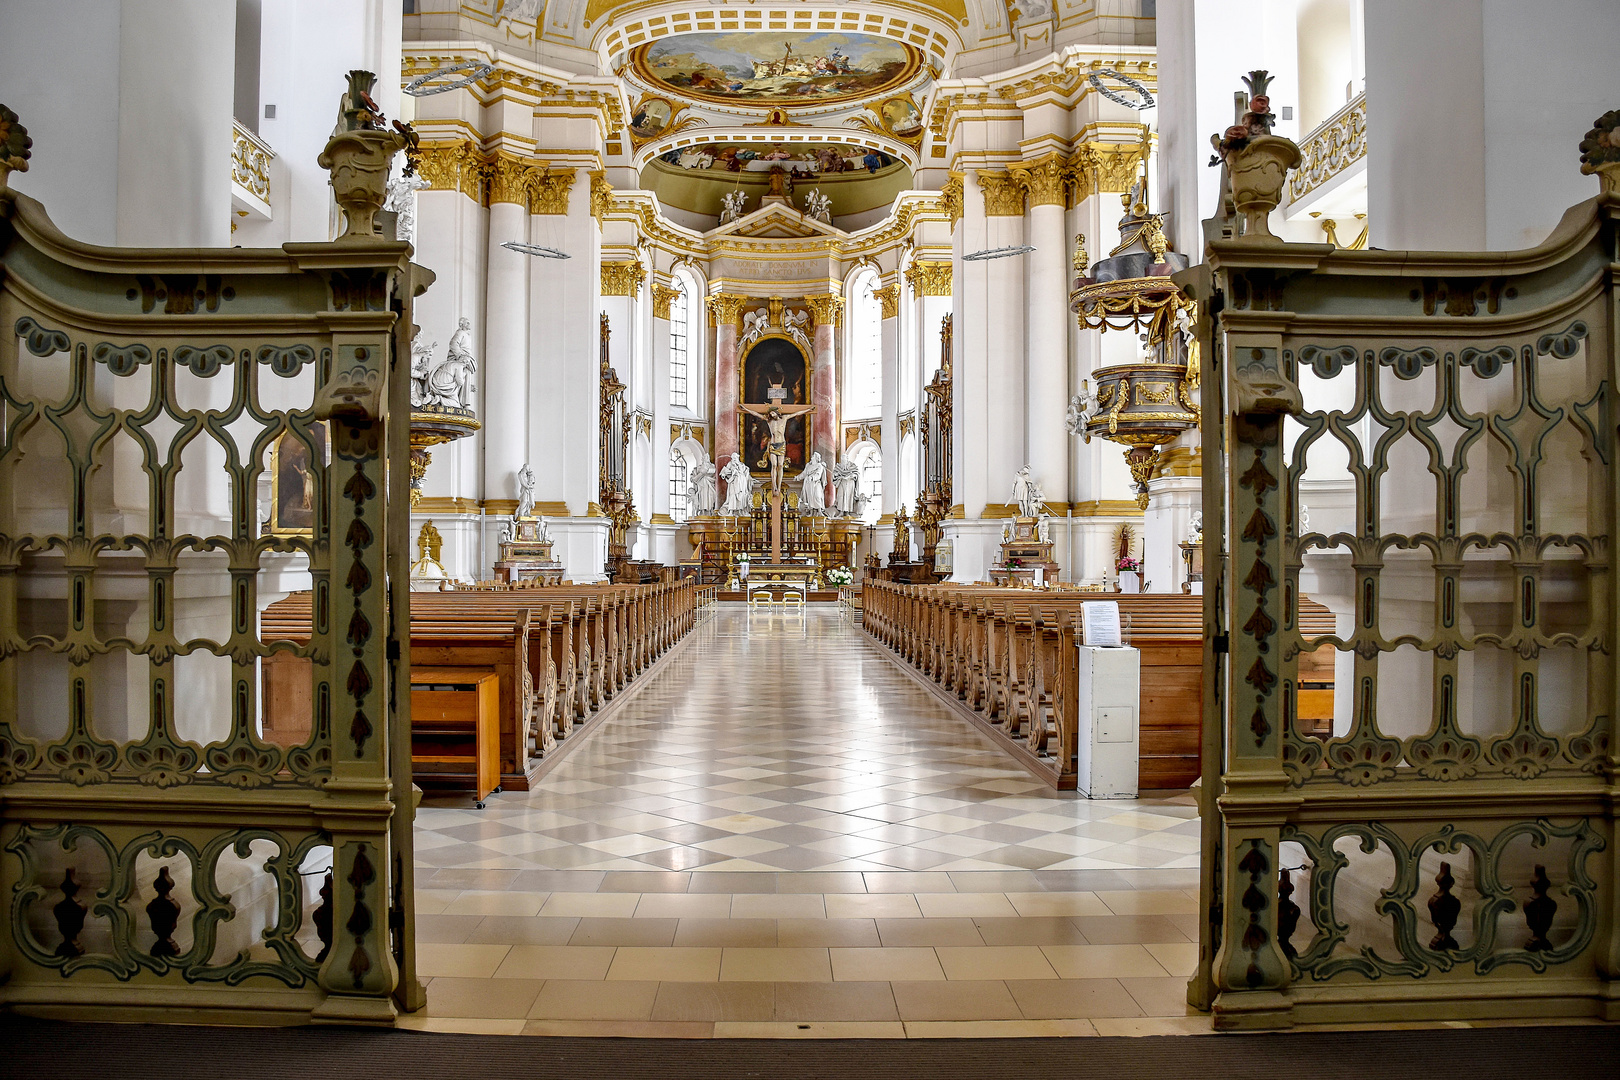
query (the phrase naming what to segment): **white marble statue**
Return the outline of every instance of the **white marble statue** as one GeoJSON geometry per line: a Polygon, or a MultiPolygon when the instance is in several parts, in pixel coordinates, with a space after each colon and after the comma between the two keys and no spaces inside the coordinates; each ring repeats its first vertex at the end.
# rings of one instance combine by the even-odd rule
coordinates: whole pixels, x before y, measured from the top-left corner
{"type": "Polygon", "coordinates": [[[814,515],[826,513],[826,486],[828,470],[819,453],[814,451],[801,472],[801,491],[799,505],[801,512],[814,515]]]}
{"type": "Polygon", "coordinates": [[[551,542],[551,538],[546,520],[543,516],[538,518],[537,539],[542,542],[551,542]]]}
{"type": "Polygon", "coordinates": [[[1012,498],[1007,505],[1018,504],[1020,516],[1027,517],[1038,517],[1044,502],[1044,493],[1039,484],[1030,474],[1031,466],[1026,464],[1018,470],[1013,483],[1012,498]]]}
{"type": "Polygon", "coordinates": [[[1078,435],[1090,440],[1085,428],[1096,412],[1096,399],[1087,380],[1082,380],[1081,392],[1072,396],[1067,409],[1066,426],[1070,435],[1078,435]]]}
{"type": "Polygon", "coordinates": [[[805,309],[785,311],[783,317],[783,328],[790,338],[802,347],[807,355],[813,355],[815,350],[812,342],[806,330],[810,317],[809,311],[805,309]]]}
{"type": "Polygon", "coordinates": [[[720,472],[721,476],[727,483],[726,499],[720,513],[729,516],[747,515],[751,510],[752,480],[749,469],[741,460],[739,454],[733,453],[730,460],[720,472]]]}
{"type": "MultiPolygon", "coordinates": [[[[1196,544],[1202,542],[1203,522],[1202,510],[1193,511],[1189,524],[1188,542],[1196,544]]],[[[1308,520],[1305,525],[1308,530],[1308,520]]]]}
{"type": "Polygon", "coordinates": [[[1043,515],[1040,519],[1038,524],[1037,533],[1038,540],[1043,543],[1050,541],[1050,517],[1043,515]]]}
{"type": "Polygon", "coordinates": [[[516,537],[516,526],[513,520],[509,519],[502,523],[499,534],[499,541],[504,544],[513,542],[516,537]]]}
{"type": "Polygon", "coordinates": [[[534,495],[536,484],[535,477],[530,467],[526,464],[518,470],[517,479],[519,491],[518,504],[514,514],[514,519],[527,518],[532,515],[535,502],[534,495]]]}
{"type": "Polygon", "coordinates": [[[739,351],[744,350],[760,338],[769,328],[769,316],[766,309],[762,308],[751,311],[745,312],[742,321],[742,328],[743,332],[738,345],[739,351]]]}
{"type": "Polygon", "coordinates": [[[860,512],[858,504],[861,500],[859,490],[860,467],[847,459],[834,464],[831,473],[834,494],[834,507],[841,516],[857,516],[860,512]]]}
{"type": "Polygon", "coordinates": [[[427,345],[421,342],[422,333],[419,329],[416,336],[413,340],[410,400],[412,409],[419,409],[428,403],[428,381],[433,361],[433,353],[437,346],[437,342],[427,345]]]}
{"type": "Polygon", "coordinates": [[[833,221],[830,208],[831,202],[830,196],[825,195],[819,188],[807,193],[805,197],[805,215],[811,218],[829,224],[833,221]]]}
{"type": "Polygon", "coordinates": [[[722,226],[738,220],[744,215],[747,198],[746,193],[739,189],[725,195],[722,199],[723,208],[719,221],[722,226]]]}
{"type": "MultiPolygon", "coordinates": [[[[472,379],[477,370],[477,363],[470,350],[470,321],[464,317],[459,320],[458,327],[449,344],[446,359],[434,365],[429,358],[426,362],[426,374],[423,380],[423,404],[427,406],[465,410],[470,408],[471,396],[475,389],[472,379]]],[[[413,348],[413,378],[418,356],[413,348]]]]}
{"type": "Polygon", "coordinates": [[[688,512],[690,516],[709,516],[716,513],[718,501],[717,470],[715,465],[708,461],[701,461],[693,471],[689,479],[688,512]]]}
{"type": "Polygon", "coordinates": [[[419,175],[409,177],[402,175],[391,178],[388,183],[386,200],[382,210],[397,213],[396,239],[413,243],[417,201],[416,192],[429,187],[430,183],[419,175]]]}

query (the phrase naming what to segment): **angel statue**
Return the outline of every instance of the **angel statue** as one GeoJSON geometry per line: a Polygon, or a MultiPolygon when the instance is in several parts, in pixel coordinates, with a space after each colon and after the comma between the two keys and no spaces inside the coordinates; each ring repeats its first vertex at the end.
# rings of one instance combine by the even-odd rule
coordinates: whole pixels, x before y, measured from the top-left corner
{"type": "Polygon", "coordinates": [[[814,355],[815,348],[806,330],[810,317],[809,311],[805,309],[787,310],[783,316],[782,322],[784,331],[809,354],[814,355]]]}
{"type": "Polygon", "coordinates": [[[691,516],[710,516],[716,513],[718,501],[717,470],[713,463],[705,460],[699,463],[692,472],[689,486],[688,511],[691,516]]]}
{"type": "Polygon", "coordinates": [[[739,189],[724,195],[722,199],[723,209],[719,222],[722,225],[737,221],[744,215],[747,198],[746,193],[739,189]]]}
{"type": "Polygon", "coordinates": [[[429,182],[418,174],[414,176],[401,175],[390,179],[387,185],[387,194],[383,210],[397,214],[395,235],[396,239],[414,243],[414,230],[417,201],[416,192],[431,186],[429,182]]]}
{"type": "Polygon", "coordinates": [[[818,188],[808,192],[805,198],[805,216],[828,224],[832,223],[831,207],[831,199],[818,188]]]}
{"type": "Polygon", "coordinates": [[[534,495],[536,484],[535,477],[529,465],[525,464],[518,471],[517,478],[519,493],[518,504],[513,515],[514,519],[524,519],[532,516],[535,503],[534,495]]]}
{"type": "Polygon", "coordinates": [[[413,340],[412,351],[410,402],[413,410],[421,408],[429,402],[428,380],[434,351],[437,347],[437,342],[427,345],[421,342],[421,330],[413,340]]]}
{"type": "Polygon", "coordinates": [[[766,309],[760,308],[744,313],[742,321],[743,331],[738,348],[743,350],[764,334],[769,327],[769,316],[766,309]]]}
{"type": "Polygon", "coordinates": [[[470,321],[464,317],[458,321],[458,327],[449,344],[446,359],[430,369],[425,380],[425,403],[440,408],[468,409],[474,388],[471,379],[478,369],[470,350],[470,321]]]}
{"type": "Polygon", "coordinates": [[[1081,436],[1089,444],[1090,436],[1086,427],[1095,414],[1097,402],[1087,380],[1082,380],[1081,392],[1072,396],[1066,411],[1066,428],[1070,434],[1081,436]]]}

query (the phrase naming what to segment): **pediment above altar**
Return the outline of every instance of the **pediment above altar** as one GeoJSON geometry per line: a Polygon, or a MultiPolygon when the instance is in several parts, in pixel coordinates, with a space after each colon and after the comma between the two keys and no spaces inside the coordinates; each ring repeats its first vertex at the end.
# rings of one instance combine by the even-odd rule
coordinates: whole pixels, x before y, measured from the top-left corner
{"type": "Polygon", "coordinates": [[[735,221],[720,226],[706,234],[711,241],[728,237],[753,240],[766,239],[800,240],[813,239],[843,240],[848,234],[833,226],[810,217],[792,207],[777,203],[765,205],[735,221]]]}

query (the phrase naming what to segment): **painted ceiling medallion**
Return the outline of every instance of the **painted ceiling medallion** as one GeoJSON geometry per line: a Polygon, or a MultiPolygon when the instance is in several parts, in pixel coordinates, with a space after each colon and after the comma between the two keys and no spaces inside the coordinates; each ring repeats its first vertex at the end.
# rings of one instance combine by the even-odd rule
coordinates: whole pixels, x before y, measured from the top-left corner
{"type": "Polygon", "coordinates": [[[816,106],[872,98],[898,88],[912,79],[923,67],[922,55],[916,49],[880,38],[846,33],[721,32],[674,35],[640,47],[632,55],[633,70],[653,88],[723,105],[816,106]]]}

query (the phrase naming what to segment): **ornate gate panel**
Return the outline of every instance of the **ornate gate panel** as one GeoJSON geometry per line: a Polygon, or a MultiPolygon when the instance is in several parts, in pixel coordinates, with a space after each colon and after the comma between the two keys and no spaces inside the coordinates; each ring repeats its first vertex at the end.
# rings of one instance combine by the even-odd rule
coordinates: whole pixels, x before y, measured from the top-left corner
{"type": "Polygon", "coordinates": [[[1182,276],[1203,310],[1205,531],[1221,543],[1207,583],[1202,961],[1189,1000],[1213,1009],[1217,1027],[1274,1026],[1295,1022],[1529,1016],[1620,1017],[1620,926],[1615,849],[1617,777],[1615,537],[1620,198],[1609,175],[1603,196],[1573,208],[1546,244],[1524,252],[1473,254],[1345,250],[1252,237],[1211,241],[1205,266],[1182,276]],[[1333,735],[1313,737],[1296,722],[1298,656],[1325,644],[1338,652],[1333,735]],[[1301,590],[1339,613],[1336,635],[1306,639],[1294,625],[1301,590]]]}
{"type": "Polygon", "coordinates": [[[412,942],[408,711],[408,657],[400,631],[407,616],[408,427],[385,419],[408,416],[410,304],[432,276],[409,262],[408,244],[367,238],[266,250],[95,249],[62,236],[37,204],[4,184],[18,157],[0,162],[0,703],[0,889],[10,917],[0,940],[0,1008],[56,1015],[268,1022],[390,1022],[400,1009],[421,1006],[412,942]],[[308,646],[261,638],[258,611],[290,589],[313,589],[316,631],[308,646]],[[275,674],[277,657],[311,657],[314,677],[290,686],[275,674]]]}

